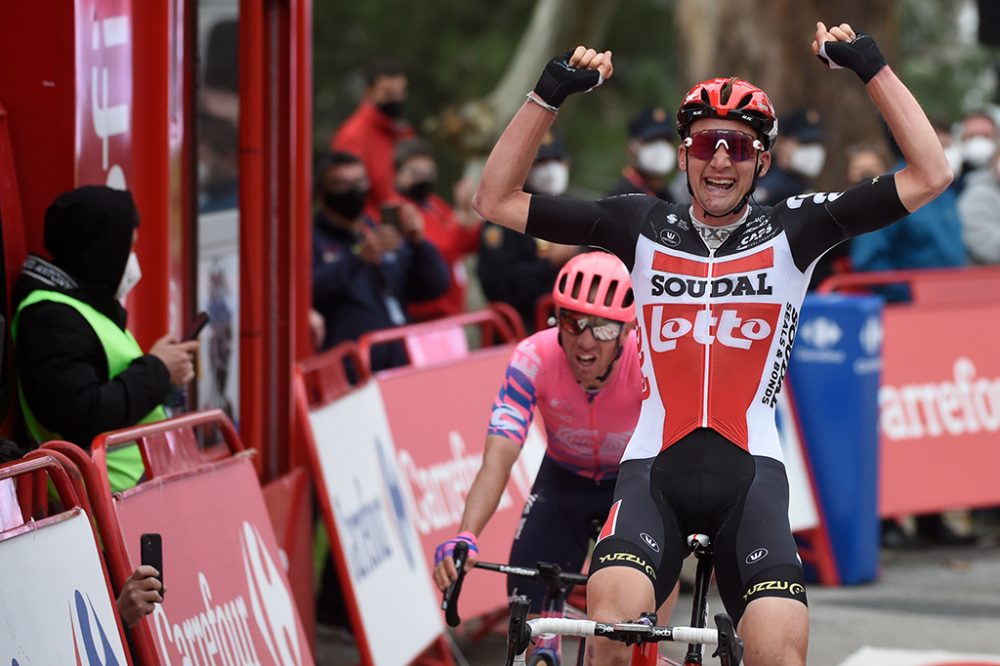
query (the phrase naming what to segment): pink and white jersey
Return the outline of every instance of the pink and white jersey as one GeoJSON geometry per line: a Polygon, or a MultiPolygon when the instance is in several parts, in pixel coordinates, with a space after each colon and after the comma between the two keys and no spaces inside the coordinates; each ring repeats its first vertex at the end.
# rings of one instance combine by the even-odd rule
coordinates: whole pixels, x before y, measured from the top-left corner
{"type": "Polygon", "coordinates": [[[542,417],[547,437],[547,455],[560,465],[582,476],[596,480],[615,477],[624,450],[631,436],[640,412],[642,379],[634,335],[628,338],[611,376],[600,391],[588,392],[577,383],[558,340],[558,329],[552,328],[534,334],[520,342],[511,356],[504,382],[493,405],[488,434],[506,437],[523,445],[536,407],[542,417]]]}
{"type": "Polygon", "coordinates": [[[641,416],[622,460],[653,457],[698,428],[710,428],[749,453],[783,460],[773,412],[783,382],[803,300],[815,262],[823,253],[848,237],[883,227],[908,214],[897,195],[893,176],[883,176],[838,193],[817,193],[793,197],[774,207],[749,206],[746,219],[719,247],[710,250],[691,221],[690,206],[666,203],[644,195],[627,195],[591,202],[532,196],[527,232],[554,242],[590,244],[612,250],[630,269],[636,301],[643,383],[641,416]]]}

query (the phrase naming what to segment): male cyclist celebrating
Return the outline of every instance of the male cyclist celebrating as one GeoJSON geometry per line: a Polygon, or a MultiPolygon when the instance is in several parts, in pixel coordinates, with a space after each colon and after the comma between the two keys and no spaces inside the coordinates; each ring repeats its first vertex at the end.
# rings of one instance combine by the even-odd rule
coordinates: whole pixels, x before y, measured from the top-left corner
{"type": "MultiPolygon", "coordinates": [[[[456,541],[470,543],[469,562],[477,560],[476,537],[493,515],[528,432],[536,406],[543,417],[547,438],[547,448],[508,558],[513,565],[534,566],[540,561],[557,563],[566,571],[579,572],[585,560],[594,521],[604,522],[611,505],[620,459],[639,417],[641,377],[635,339],[629,324],[636,318],[629,274],[618,258],[602,251],[574,256],[560,271],[553,289],[558,326],[538,332],[519,343],[510,360],[504,382],[493,406],[482,466],[469,491],[459,535],[436,548],[434,580],[443,592],[457,576],[452,556],[456,541]]],[[[528,595],[533,613],[540,613],[546,589],[541,584],[527,584],[508,579],[508,592],[528,595]]]]}
{"type": "MultiPolygon", "coordinates": [[[[802,571],[787,519],[788,490],[773,413],[809,277],[819,257],[840,241],[890,224],[927,203],[947,187],[952,177],[934,131],[916,100],[886,64],[873,39],[844,24],[830,28],[818,22],[812,50],[827,66],[854,70],[907,158],[904,169],[839,192],[795,196],[772,208],[747,203],[757,180],[771,165],[770,147],[777,134],[774,108],[764,92],[739,78],[710,79],[691,88],[678,109],[678,165],[686,171],[693,205],[673,205],[639,194],[589,202],[526,195],[520,187],[539,141],[568,94],[592,89],[612,75],[611,54],[581,47],[550,62],[529,97],[500,138],[487,163],[474,203],[479,213],[492,221],[554,242],[588,244],[610,249],[630,268],[637,304],[644,397],[639,421],[624,454],[612,510],[595,551],[588,590],[588,613],[597,621],[614,622],[635,618],[664,598],[677,579],[688,533],[701,532],[712,537],[719,591],[746,645],[746,665],[805,664],[808,619],[802,571]]],[[[590,664],[627,664],[628,648],[597,639],[587,644],[590,664]]]]}

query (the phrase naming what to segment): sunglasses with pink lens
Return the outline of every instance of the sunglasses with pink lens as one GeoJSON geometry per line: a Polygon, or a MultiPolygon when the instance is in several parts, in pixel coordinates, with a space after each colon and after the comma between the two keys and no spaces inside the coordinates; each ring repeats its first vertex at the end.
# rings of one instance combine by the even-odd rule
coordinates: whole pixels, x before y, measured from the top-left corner
{"type": "Polygon", "coordinates": [[[691,135],[684,140],[684,145],[688,147],[689,154],[700,160],[707,161],[711,160],[720,146],[724,148],[732,161],[741,162],[750,159],[755,156],[757,152],[763,151],[763,144],[757,139],[736,130],[705,130],[691,135]]]}

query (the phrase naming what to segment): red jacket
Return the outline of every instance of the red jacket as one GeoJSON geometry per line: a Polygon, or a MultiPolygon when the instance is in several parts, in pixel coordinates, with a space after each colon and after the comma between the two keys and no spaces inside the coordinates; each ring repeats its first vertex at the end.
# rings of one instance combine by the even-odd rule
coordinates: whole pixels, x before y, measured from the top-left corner
{"type": "Polygon", "coordinates": [[[459,314],[465,311],[465,300],[468,281],[463,261],[464,255],[478,251],[479,246],[480,224],[465,227],[461,225],[453,210],[445,200],[432,192],[422,205],[411,199],[403,197],[407,201],[417,207],[423,215],[425,238],[437,248],[450,268],[451,282],[448,291],[442,296],[434,300],[409,303],[409,316],[415,321],[420,321],[459,314]]]}
{"type": "Polygon", "coordinates": [[[360,157],[365,165],[371,185],[371,191],[367,202],[370,207],[374,208],[393,195],[395,174],[393,163],[394,150],[399,141],[414,137],[414,132],[409,125],[401,124],[382,113],[370,102],[364,100],[346,120],[336,132],[330,142],[331,149],[349,152],[360,157]]]}

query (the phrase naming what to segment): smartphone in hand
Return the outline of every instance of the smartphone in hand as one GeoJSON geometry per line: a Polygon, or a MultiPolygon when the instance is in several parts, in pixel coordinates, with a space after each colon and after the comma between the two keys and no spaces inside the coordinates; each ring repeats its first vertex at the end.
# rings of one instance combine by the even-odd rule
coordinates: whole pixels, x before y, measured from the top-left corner
{"type": "Polygon", "coordinates": [[[385,203],[380,207],[381,220],[382,224],[392,226],[399,230],[401,226],[400,209],[399,204],[389,203],[385,203]]]}
{"type": "Polygon", "coordinates": [[[210,319],[208,313],[203,311],[198,313],[189,325],[182,339],[182,342],[187,342],[196,338],[204,327],[208,324],[210,319]]]}
{"type": "Polygon", "coordinates": [[[162,540],[160,533],[145,533],[140,536],[140,552],[141,564],[154,567],[158,572],[157,578],[161,585],[161,597],[164,591],[163,584],[162,540]]]}

